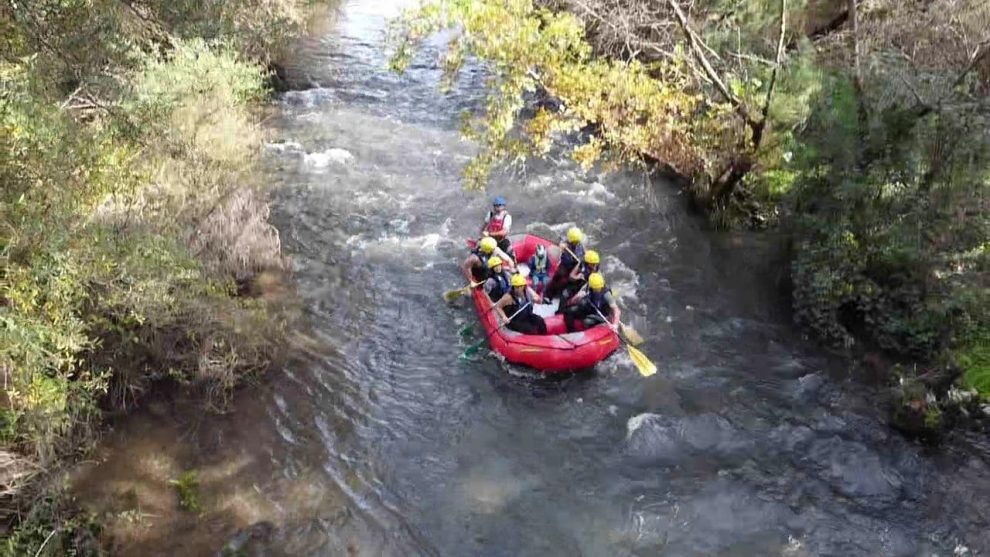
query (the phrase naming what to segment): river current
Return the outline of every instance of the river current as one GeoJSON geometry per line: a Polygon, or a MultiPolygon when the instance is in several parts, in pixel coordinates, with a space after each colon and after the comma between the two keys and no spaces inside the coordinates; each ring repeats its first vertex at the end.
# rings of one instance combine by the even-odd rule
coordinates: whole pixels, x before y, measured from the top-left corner
{"type": "MultiPolygon", "coordinates": [[[[466,192],[460,186],[460,171],[475,151],[457,132],[459,112],[482,106],[484,73],[470,67],[450,94],[439,93],[435,43],[402,76],[388,72],[382,38],[387,18],[399,13],[396,3],[361,0],[344,4],[322,33],[300,42],[287,71],[292,89],[277,98],[264,158],[274,189],[273,213],[304,309],[307,342],[260,386],[239,392],[232,416],[195,421],[178,416],[173,435],[195,446],[175,459],[203,471],[208,497],[231,512],[201,524],[151,526],[145,542],[124,549],[134,555],[215,553],[234,527],[267,519],[266,555],[604,556],[751,556],[755,555],[914,556],[990,553],[990,476],[987,440],[961,439],[937,449],[924,448],[888,428],[878,399],[880,391],[795,331],[777,294],[777,251],[770,237],[714,233],[689,211],[675,188],[635,173],[585,174],[567,161],[536,162],[495,175],[487,192],[466,192]],[[622,350],[590,372],[547,380],[489,355],[459,362],[460,351],[480,337],[461,339],[457,330],[476,316],[468,303],[443,304],[441,292],[459,286],[465,237],[475,234],[495,194],[507,196],[515,230],[555,236],[574,223],[582,227],[603,257],[605,272],[622,298],[624,318],[648,339],[641,348],[659,365],[659,374],[643,379],[622,350]],[[183,535],[211,531],[215,544],[184,545],[183,535]]],[[[135,442],[158,428],[147,422],[122,429],[103,451],[116,478],[135,477],[136,451],[164,450],[135,442]]]]}

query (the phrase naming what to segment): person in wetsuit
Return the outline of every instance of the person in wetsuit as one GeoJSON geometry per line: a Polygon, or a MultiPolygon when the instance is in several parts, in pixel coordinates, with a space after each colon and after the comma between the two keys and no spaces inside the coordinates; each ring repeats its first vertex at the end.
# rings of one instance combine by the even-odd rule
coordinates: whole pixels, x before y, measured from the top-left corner
{"type": "Polygon", "coordinates": [[[571,305],[565,308],[564,315],[564,320],[567,331],[573,333],[576,329],[576,322],[581,321],[585,330],[599,323],[608,323],[612,328],[616,327],[620,319],[620,310],[610,289],[606,289],[605,280],[601,273],[591,273],[588,279],[589,288],[578,293],[571,301],[571,305]]]}
{"type": "Polygon", "coordinates": [[[591,274],[600,272],[600,257],[597,251],[593,250],[587,250],[584,255],[584,261],[579,265],[574,267],[569,276],[567,285],[561,294],[561,301],[558,309],[558,313],[562,312],[568,301],[578,293],[586,284],[591,274]]]}
{"type": "Polygon", "coordinates": [[[511,278],[511,291],[502,296],[495,304],[495,309],[498,313],[501,323],[507,323],[508,328],[524,334],[534,334],[543,335],[547,334],[547,328],[543,318],[533,312],[533,305],[542,301],[540,295],[527,286],[526,280],[521,274],[514,274],[511,278]]]}
{"type": "Polygon", "coordinates": [[[504,295],[510,291],[510,284],[512,275],[504,269],[502,258],[493,255],[488,261],[489,277],[485,280],[484,287],[485,291],[489,296],[492,302],[496,302],[501,299],[504,295]]]}
{"type": "Polygon", "coordinates": [[[494,238],[486,237],[480,240],[474,249],[473,248],[462,265],[462,271],[466,279],[470,282],[477,280],[484,280],[488,275],[488,268],[487,263],[492,256],[500,257],[509,269],[514,269],[511,258],[502,250],[497,247],[497,242],[494,238]]]}
{"type": "Polygon", "coordinates": [[[571,272],[577,267],[586,252],[583,245],[584,235],[578,227],[571,227],[560,243],[560,258],[559,263],[552,278],[544,293],[546,298],[556,298],[564,289],[568,283],[571,272]]]}

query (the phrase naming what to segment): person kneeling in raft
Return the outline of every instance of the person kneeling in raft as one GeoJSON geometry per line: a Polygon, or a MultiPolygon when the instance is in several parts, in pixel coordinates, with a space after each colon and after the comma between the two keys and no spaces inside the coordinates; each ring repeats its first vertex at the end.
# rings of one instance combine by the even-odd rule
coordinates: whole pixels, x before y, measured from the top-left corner
{"type": "Polygon", "coordinates": [[[562,313],[569,300],[585,287],[591,275],[595,273],[600,273],[600,257],[597,251],[593,250],[587,250],[584,255],[584,260],[579,266],[575,266],[568,278],[568,282],[566,287],[561,294],[561,301],[558,309],[558,313],[562,313]]]}
{"type": "Polygon", "coordinates": [[[574,332],[576,320],[582,320],[585,330],[597,324],[608,322],[613,329],[619,322],[621,312],[610,289],[606,289],[603,274],[595,272],[591,274],[588,280],[589,290],[584,290],[573,297],[569,306],[564,310],[564,319],[567,332],[574,332]]]}
{"type": "Polygon", "coordinates": [[[571,272],[579,265],[585,254],[584,242],[584,235],[578,227],[570,227],[559,245],[560,251],[560,257],[558,265],[552,278],[544,293],[547,298],[557,298],[568,284],[571,272]]]}
{"type": "Polygon", "coordinates": [[[487,263],[493,255],[502,259],[507,267],[511,270],[515,269],[512,259],[502,250],[497,247],[497,243],[495,239],[490,237],[485,237],[480,240],[475,248],[470,253],[462,265],[462,271],[465,277],[469,282],[473,282],[477,278],[479,280],[485,280],[489,276],[487,263]]]}
{"type": "Polygon", "coordinates": [[[503,267],[503,262],[501,258],[497,256],[492,256],[488,261],[489,275],[483,286],[485,291],[489,296],[492,302],[496,302],[501,299],[504,295],[510,292],[510,285],[512,278],[509,272],[505,271],[503,267]]]}
{"type": "MultiPolygon", "coordinates": [[[[545,245],[538,245],[534,254],[530,259],[528,263],[530,270],[530,276],[535,291],[542,296],[549,282],[549,274],[550,262],[545,245]]],[[[545,298],[543,303],[550,303],[545,298]]]]}
{"type": "Polygon", "coordinates": [[[495,305],[501,323],[507,323],[509,329],[525,334],[536,334],[543,335],[547,334],[547,328],[544,320],[533,312],[533,303],[541,303],[541,297],[528,287],[525,278],[519,274],[514,274],[511,278],[511,291],[502,296],[495,305]]]}

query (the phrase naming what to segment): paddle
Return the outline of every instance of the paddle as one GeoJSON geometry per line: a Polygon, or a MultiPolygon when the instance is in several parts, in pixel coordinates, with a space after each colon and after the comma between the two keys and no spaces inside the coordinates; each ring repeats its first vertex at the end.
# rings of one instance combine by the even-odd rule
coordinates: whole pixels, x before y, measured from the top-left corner
{"type": "MultiPolygon", "coordinates": [[[[461,358],[466,358],[476,353],[484,343],[488,340],[487,334],[486,337],[469,347],[462,353],[461,358]]],[[[520,307],[506,322],[499,325],[493,332],[499,331],[509,323],[531,303],[527,302],[520,307]]],[[[490,311],[495,308],[494,306],[488,310],[490,311]]]]}
{"type": "Polygon", "coordinates": [[[472,289],[485,283],[483,280],[478,282],[474,282],[464,287],[455,290],[451,290],[444,293],[443,297],[446,302],[450,302],[454,300],[463,295],[467,294],[472,289]]]}
{"type": "MultiPolygon", "coordinates": [[[[620,321],[619,324],[619,330],[627,342],[633,346],[638,346],[644,342],[643,338],[636,330],[620,321]]],[[[565,244],[563,247],[576,261],[581,261],[565,244]]]]}
{"type": "MultiPolygon", "coordinates": [[[[657,373],[657,367],[648,357],[623,338],[620,334],[616,333],[617,338],[624,343],[628,351],[630,358],[638,370],[642,377],[647,377],[657,373]]],[[[611,325],[602,313],[594,305],[589,304],[602,319],[605,320],[606,324],[615,331],[615,327],[611,325]]]]}

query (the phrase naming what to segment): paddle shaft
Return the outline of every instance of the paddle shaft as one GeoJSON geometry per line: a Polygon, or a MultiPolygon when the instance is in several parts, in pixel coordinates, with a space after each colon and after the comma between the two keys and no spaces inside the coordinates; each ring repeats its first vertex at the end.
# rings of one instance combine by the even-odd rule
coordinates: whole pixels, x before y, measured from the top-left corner
{"type": "MultiPolygon", "coordinates": [[[[519,314],[527,307],[532,304],[531,302],[527,302],[521,306],[511,317],[509,317],[505,323],[500,324],[496,331],[500,330],[503,327],[507,325],[519,314]]],[[[494,309],[494,305],[492,309],[494,309]]]]}
{"type": "MultiPolygon", "coordinates": [[[[522,305],[512,316],[508,318],[506,322],[499,325],[493,332],[497,332],[507,325],[531,303],[528,302],[522,305]]],[[[486,333],[486,337],[473,345],[464,350],[462,356],[466,356],[470,352],[477,348],[490,337],[486,333]]],[[[494,305],[486,311],[490,311],[496,307],[494,305]]]]}

